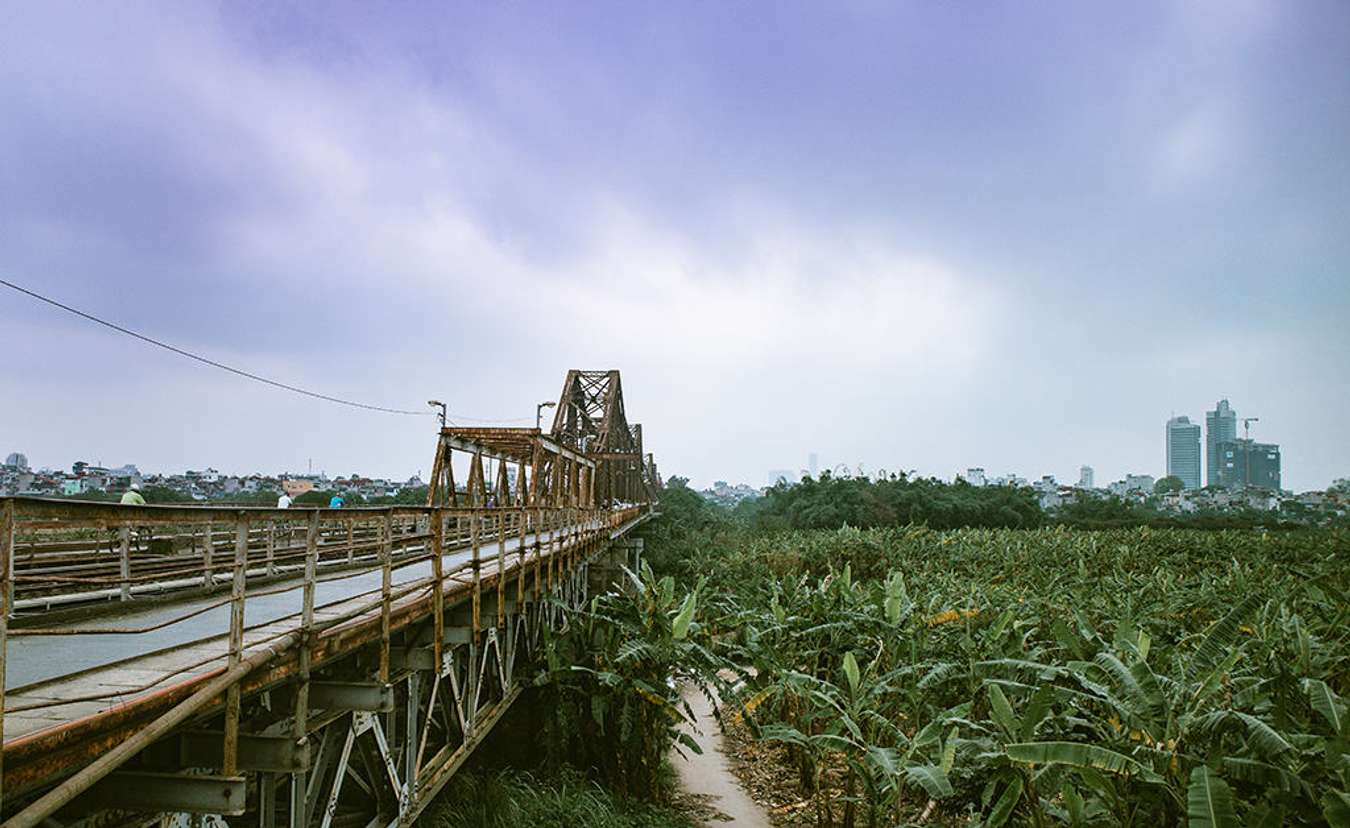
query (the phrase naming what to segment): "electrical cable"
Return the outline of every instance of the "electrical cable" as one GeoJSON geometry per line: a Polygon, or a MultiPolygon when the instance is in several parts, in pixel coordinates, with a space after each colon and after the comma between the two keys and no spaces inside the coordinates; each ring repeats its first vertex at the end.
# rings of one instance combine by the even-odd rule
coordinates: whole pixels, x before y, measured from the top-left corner
{"type": "MultiPolygon", "coordinates": [[[[434,412],[402,409],[368,404],[336,397],[305,389],[239,369],[177,347],[121,326],[75,308],[1,278],[0,284],[52,306],[115,331],[195,361],[257,382],[302,395],[321,400],[365,410],[408,416],[434,416],[434,412]]],[[[490,420],[457,416],[453,419],[481,422],[514,422],[525,421],[530,418],[518,418],[503,420],[490,420]]]]}

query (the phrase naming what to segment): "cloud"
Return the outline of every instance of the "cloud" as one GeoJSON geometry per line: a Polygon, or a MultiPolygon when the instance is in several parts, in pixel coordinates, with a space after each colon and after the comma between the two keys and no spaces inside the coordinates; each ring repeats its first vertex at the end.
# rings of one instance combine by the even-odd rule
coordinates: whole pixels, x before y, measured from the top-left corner
{"type": "Polygon", "coordinates": [[[881,375],[959,372],[983,355],[999,296],[1005,293],[936,258],[893,242],[876,229],[844,223],[834,226],[804,223],[778,209],[743,209],[729,219],[731,244],[711,246],[621,204],[603,204],[588,221],[592,230],[581,254],[568,266],[577,278],[551,282],[547,302],[557,302],[577,283],[584,283],[594,300],[584,303],[584,316],[595,329],[609,328],[651,359],[670,353],[658,339],[642,335],[656,327],[695,334],[683,338],[678,357],[704,364],[734,358],[749,364],[781,362],[812,366],[847,366],[852,371],[881,375]]]}
{"type": "MultiPolygon", "coordinates": [[[[179,306],[169,280],[140,270],[133,279],[149,310],[146,326],[186,346],[330,391],[391,404],[424,398],[422,388],[449,385],[455,409],[470,416],[527,411],[572,367],[623,367],[635,394],[634,417],[654,423],[653,439],[667,446],[676,469],[727,461],[726,449],[682,455],[674,446],[700,444],[699,434],[750,429],[807,392],[816,413],[798,419],[802,430],[825,410],[863,430],[889,405],[958,383],[985,354],[1010,295],[917,244],[845,215],[827,224],[742,195],[719,214],[686,223],[626,192],[601,190],[575,195],[568,211],[512,212],[514,199],[550,198],[549,162],[521,149],[522,137],[499,135],[490,117],[394,66],[361,71],[245,52],[208,17],[173,21],[127,20],[127,29],[154,29],[151,49],[134,36],[108,42],[98,60],[120,67],[113,78],[88,73],[88,65],[29,52],[58,91],[78,97],[74,112],[99,109],[109,134],[143,134],[147,140],[117,145],[97,163],[161,176],[165,184],[153,235],[128,222],[110,197],[104,209],[74,218],[55,209],[44,220],[50,234],[25,236],[37,248],[53,238],[109,237],[118,241],[98,263],[84,262],[86,280],[156,260],[153,238],[191,235],[194,244],[172,253],[202,269],[179,306]],[[126,111],[96,106],[129,77],[158,80],[126,111]],[[190,156],[190,165],[162,170],[159,161],[190,156]],[[237,314],[234,326],[192,324],[237,314]],[[210,301],[202,293],[214,284],[223,290],[210,301]]],[[[267,467],[269,423],[306,421],[303,408],[223,376],[198,376],[157,356],[128,353],[102,377],[78,376],[93,393],[131,394],[120,364],[142,389],[106,422],[105,441],[146,428],[159,431],[154,454],[201,453],[190,431],[155,424],[175,412],[206,411],[246,424],[240,431],[213,432],[214,464],[267,467]],[[169,387],[150,395],[142,386],[159,370],[169,387]]],[[[403,472],[425,449],[416,438],[369,433],[369,444],[347,448],[355,465],[403,472]]],[[[340,416],[306,422],[306,446],[344,443],[340,416]]],[[[79,117],[42,100],[35,110],[72,123],[79,117]]],[[[134,203],[135,185],[115,184],[112,193],[134,203]]],[[[109,305],[86,294],[95,311],[109,305]]],[[[72,127],[75,142],[94,140],[72,127]]]]}
{"type": "MultiPolygon", "coordinates": [[[[1242,58],[1285,20],[1252,3],[1253,13],[1176,9],[1154,39],[1156,19],[1030,15],[1008,30],[986,23],[1000,45],[995,62],[952,65],[970,32],[961,16],[910,12],[923,44],[861,48],[864,73],[837,59],[856,34],[847,28],[797,54],[798,33],[820,26],[806,15],[758,40],[706,18],[667,40],[633,8],[615,31],[639,31],[638,41],[608,36],[579,13],[565,32],[461,13],[409,48],[411,22],[337,12],[259,32],[240,7],[132,6],[27,10],[0,38],[0,267],[74,302],[187,347],[331,393],[406,408],[437,396],[468,416],[529,418],[571,367],[623,369],[631,411],[668,472],[753,480],[818,449],[824,459],[948,474],[969,464],[1028,474],[1060,469],[1145,470],[1157,450],[1155,414],[1188,405],[1182,392],[1227,381],[1169,353],[1234,336],[1234,301],[1273,365],[1302,358],[1319,336],[1339,343],[1340,257],[1327,203],[1287,188],[1278,205],[1242,175],[1264,164],[1273,181],[1278,160],[1260,152],[1284,121],[1256,119],[1264,93],[1242,58]],[[1313,215],[1300,234],[1246,232],[1313,215]],[[1043,38],[1063,35],[1073,61],[1045,52],[1043,38]]],[[[73,444],[166,469],[192,462],[246,470],[299,464],[311,454],[326,467],[404,475],[427,463],[425,425],[351,415],[118,346],[51,316],[21,329],[33,308],[3,302],[0,344],[41,357],[19,361],[30,410],[62,410],[59,419],[8,411],[0,426],[34,456],[69,462],[73,444]],[[80,413],[99,399],[99,418],[80,413]]],[[[1344,396],[1335,383],[1301,378],[1287,405],[1326,413],[1344,396]]],[[[1343,164],[1323,163],[1327,192],[1343,164]]],[[[1339,377],[1327,356],[1308,364],[1339,377]]]]}
{"type": "Polygon", "coordinates": [[[1203,184],[1232,170],[1240,163],[1243,153],[1244,130],[1230,104],[1214,100],[1191,106],[1162,129],[1159,139],[1153,173],[1155,189],[1174,192],[1203,184]]]}
{"type": "MultiPolygon", "coordinates": [[[[508,171],[493,180],[498,187],[538,171],[497,136],[485,118],[404,76],[376,75],[357,79],[304,66],[260,64],[239,54],[192,42],[194,60],[172,83],[182,94],[194,142],[224,149],[223,159],[206,152],[203,164],[220,175],[252,169],[257,184],[249,201],[195,220],[214,224],[215,253],[234,273],[285,281],[292,290],[346,306],[368,323],[372,307],[392,301],[415,328],[446,322],[469,342],[494,334],[505,319],[520,327],[511,345],[536,349],[583,330],[596,332],[570,347],[572,357],[603,358],[607,350],[630,359],[668,359],[649,334],[655,325],[689,333],[678,356],[710,364],[735,353],[741,359],[813,366],[839,364],[884,375],[957,372],[978,358],[999,292],[924,251],[906,248],[880,230],[847,221],[825,226],[759,203],[730,206],[721,232],[709,239],[619,193],[593,193],[559,221],[570,243],[541,254],[528,242],[534,226],[497,220],[477,196],[484,190],[474,171],[481,165],[508,171]],[[883,341],[904,343],[903,350],[877,347],[883,341]]],[[[182,55],[166,46],[163,59],[180,66],[182,55]]]]}

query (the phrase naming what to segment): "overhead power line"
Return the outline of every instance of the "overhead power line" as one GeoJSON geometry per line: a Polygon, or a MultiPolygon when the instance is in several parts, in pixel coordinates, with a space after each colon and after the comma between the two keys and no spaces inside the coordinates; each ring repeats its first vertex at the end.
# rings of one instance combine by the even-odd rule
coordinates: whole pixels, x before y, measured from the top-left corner
{"type": "MultiPolygon", "coordinates": [[[[408,416],[431,416],[434,412],[403,409],[367,404],[320,393],[275,380],[225,364],[174,346],[85,312],[1,278],[0,284],[47,304],[120,333],[203,364],[270,386],[316,399],[365,410],[408,416]]],[[[476,419],[462,417],[456,419],[476,419]]]]}

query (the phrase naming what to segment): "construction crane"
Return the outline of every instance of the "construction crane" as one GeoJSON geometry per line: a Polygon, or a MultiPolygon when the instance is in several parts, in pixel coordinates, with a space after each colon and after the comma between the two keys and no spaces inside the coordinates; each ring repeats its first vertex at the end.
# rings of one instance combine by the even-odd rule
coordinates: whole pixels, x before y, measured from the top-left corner
{"type": "Polygon", "coordinates": [[[1259,417],[1246,417],[1242,418],[1242,422],[1244,430],[1244,439],[1250,440],[1249,431],[1250,424],[1254,422],[1259,422],[1259,417]]]}

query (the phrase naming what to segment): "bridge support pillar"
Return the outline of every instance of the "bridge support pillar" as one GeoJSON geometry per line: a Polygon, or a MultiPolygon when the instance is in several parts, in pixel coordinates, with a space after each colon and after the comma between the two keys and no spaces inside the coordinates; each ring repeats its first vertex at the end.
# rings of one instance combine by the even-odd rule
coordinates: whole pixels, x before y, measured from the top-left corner
{"type": "Polygon", "coordinates": [[[625,556],[625,566],[634,571],[640,569],[642,562],[642,555],[644,547],[644,540],[640,536],[630,538],[622,538],[613,542],[615,550],[622,550],[625,556]]]}
{"type": "Polygon", "coordinates": [[[642,547],[642,538],[626,539],[612,541],[608,547],[594,556],[588,564],[589,587],[592,594],[602,593],[624,583],[623,567],[635,571],[640,567],[642,547]]]}

